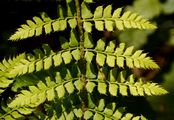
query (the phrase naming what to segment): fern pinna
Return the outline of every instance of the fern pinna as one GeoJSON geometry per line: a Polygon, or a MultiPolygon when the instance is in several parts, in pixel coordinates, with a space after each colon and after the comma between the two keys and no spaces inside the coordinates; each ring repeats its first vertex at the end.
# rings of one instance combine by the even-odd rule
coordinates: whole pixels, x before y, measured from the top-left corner
{"type": "Polygon", "coordinates": [[[142,78],[137,77],[129,71],[134,68],[149,69],[159,69],[158,65],[145,53],[141,50],[134,50],[134,46],[127,47],[124,43],[120,43],[116,40],[111,40],[109,41],[104,37],[96,39],[95,35],[96,31],[106,31],[112,32],[116,30],[122,30],[130,28],[145,29],[154,29],[157,27],[148,21],[148,20],[137,14],[129,11],[123,12],[122,8],[112,9],[112,5],[104,6],[99,6],[92,12],[89,6],[98,1],[88,0],[66,0],[66,6],[64,9],[58,2],[59,13],[58,11],[59,17],[53,20],[44,13],[39,17],[33,17],[32,20],[27,20],[8,40],[16,41],[23,40],[30,37],[34,37],[55,32],[65,31],[69,38],[63,35],[58,37],[60,47],[57,51],[53,51],[48,44],[43,44],[41,49],[36,49],[31,53],[23,53],[8,59],[4,59],[0,64],[0,93],[3,97],[6,90],[10,89],[14,92],[15,96],[9,96],[8,100],[2,98],[1,106],[0,119],[10,120],[13,119],[60,119],[75,120],[73,119],[115,120],[119,119],[126,120],[144,120],[147,118],[142,114],[135,114],[126,109],[127,105],[122,103],[130,97],[141,96],[162,95],[168,92],[156,83],[147,82],[142,78]]]}

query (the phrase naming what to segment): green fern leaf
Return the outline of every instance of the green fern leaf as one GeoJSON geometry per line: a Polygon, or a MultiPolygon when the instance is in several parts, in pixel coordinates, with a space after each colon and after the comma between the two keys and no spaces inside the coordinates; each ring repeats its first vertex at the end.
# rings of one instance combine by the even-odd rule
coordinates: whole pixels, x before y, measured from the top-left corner
{"type": "Polygon", "coordinates": [[[93,0],[83,0],[88,3],[93,3],[93,0]]]}
{"type": "Polygon", "coordinates": [[[107,62],[108,66],[113,67],[115,66],[115,56],[112,56],[108,55],[106,59],[106,64],[107,62]]]}
{"type": "Polygon", "coordinates": [[[112,7],[113,6],[109,5],[104,9],[103,14],[103,18],[110,18],[111,16],[112,7]]]}
{"type": "Polygon", "coordinates": [[[85,57],[86,61],[90,63],[93,59],[94,55],[94,54],[95,53],[86,51],[85,53],[85,57]]]}
{"type": "Polygon", "coordinates": [[[98,53],[96,57],[96,62],[101,66],[103,66],[105,63],[106,56],[104,54],[98,53]]]}
{"type": "MultiPolygon", "coordinates": [[[[88,82],[86,86],[88,92],[91,93],[93,92],[96,87],[97,87],[98,92],[101,94],[109,94],[113,96],[117,96],[120,94],[123,96],[133,95],[134,96],[144,96],[145,94],[150,96],[153,95],[160,95],[167,94],[167,91],[161,87],[160,86],[160,85],[153,83],[146,82],[142,82],[141,78],[136,81],[134,76],[132,75],[126,75],[126,72],[124,71],[120,71],[116,73],[116,70],[114,69],[109,71],[109,76],[107,74],[105,75],[109,77],[107,79],[106,77],[106,81],[98,80],[96,80],[89,78],[88,82]],[[119,75],[116,75],[117,74],[119,75]]],[[[99,77],[99,74],[98,75],[99,77]]]]}
{"type": "Polygon", "coordinates": [[[71,94],[73,93],[75,88],[74,87],[73,83],[71,82],[69,82],[65,84],[65,87],[68,93],[71,94]]]}
{"type": "Polygon", "coordinates": [[[99,39],[97,42],[97,44],[95,48],[97,50],[104,51],[105,49],[105,40],[103,39],[99,39]]]}
{"type": "Polygon", "coordinates": [[[37,87],[31,86],[29,91],[25,90],[22,90],[20,95],[19,93],[18,95],[8,106],[11,108],[26,106],[35,107],[39,105],[44,102],[45,102],[46,98],[48,101],[52,101],[55,97],[56,92],[55,94],[56,91],[57,93],[59,98],[63,97],[63,95],[64,97],[66,92],[65,89],[67,90],[67,93],[72,94],[76,88],[74,86],[72,82],[70,81],[65,84],[61,83],[63,84],[58,84],[52,81],[52,84],[49,86],[47,86],[47,85],[40,81],[37,85],[37,87]]]}
{"type": "Polygon", "coordinates": [[[68,22],[70,26],[72,29],[76,28],[77,24],[77,20],[75,19],[70,19],[68,22]]]}
{"type": "Polygon", "coordinates": [[[84,47],[87,48],[93,48],[94,44],[93,43],[92,37],[90,33],[85,32],[84,35],[84,47]]]}
{"type": "Polygon", "coordinates": [[[113,96],[117,96],[119,86],[116,84],[109,84],[109,93],[113,96]]]}
{"type": "Polygon", "coordinates": [[[105,26],[106,30],[111,31],[115,30],[114,29],[114,22],[112,21],[105,21],[105,26]]]}
{"type": "MultiPolygon", "coordinates": [[[[72,49],[72,51],[68,50],[69,51],[63,50],[56,53],[52,52],[54,51],[48,51],[50,50],[49,46],[47,49],[45,45],[44,51],[45,49],[45,53],[41,53],[44,55],[47,55],[43,57],[37,54],[41,54],[36,52],[37,56],[35,58],[35,55],[27,54],[27,58],[23,59],[18,61],[18,64],[14,64],[12,68],[11,68],[9,72],[5,73],[8,76],[13,76],[13,77],[22,75],[35,72],[38,72],[42,70],[47,70],[51,68],[53,66],[58,67],[56,66],[60,66],[64,61],[65,64],[69,64],[74,58],[76,61],[80,60],[80,50],[75,48],[72,49]]],[[[62,47],[64,47],[66,46],[66,43],[63,43],[65,46],[62,47]]],[[[69,47],[69,42],[68,45],[69,47]]]]}
{"type": "Polygon", "coordinates": [[[88,82],[86,85],[86,88],[89,93],[92,93],[94,88],[96,85],[96,84],[92,82],[88,82]]]}
{"type": "Polygon", "coordinates": [[[70,63],[72,59],[72,55],[71,55],[70,51],[69,51],[62,53],[62,57],[65,63],[66,64],[70,63]]]}
{"type": "Polygon", "coordinates": [[[84,30],[87,32],[91,33],[92,29],[92,25],[91,22],[84,22],[83,25],[84,30]]]}
{"type": "Polygon", "coordinates": [[[6,113],[2,115],[0,115],[0,119],[6,119],[4,120],[9,119],[9,120],[24,119],[25,118],[24,115],[27,115],[32,113],[35,109],[33,108],[22,107],[11,109],[7,107],[5,108],[9,110],[4,111],[6,112],[6,113]]]}
{"type": "Polygon", "coordinates": [[[99,82],[98,87],[98,89],[99,93],[104,94],[106,94],[107,90],[107,85],[103,82],[99,82]]]}
{"type": "Polygon", "coordinates": [[[78,46],[78,40],[79,42],[78,38],[77,33],[75,29],[71,30],[70,36],[70,40],[69,45],[72,47],[78,46]]]}
{"type": "Polygon", "coordinates": [[[84,119],[88,120],[89,119],[93,116],[93,113],[90,111],[85,111],[84,115],[84,119]]]}
{"type": "Polygon", "coordinates": [[[104,29],[104,22],[102,21],[95,21],[95,28],[99,31],[103,31],[104,29]]]}
{"type": "Polygon", "coordinates": [[[76,61],[80,60],[80,50],[78,49],[74,50],[71,52],[71,53],[76,61]]]}
{"type": "Polygon", "coordinates": [[[26,55],[25,57],[25,54],[21,54],[17,56],[12,58],[13,59],[9,58],[9,60],[4,59],[2,62],[1,64],[0,62],[0,94],[5,91],[8,86],[14,82],[14,79],[11,79],[16,75],[12,74],[9,74],[11,70],[12,70],[14,66],[19,65],[20,65],[20,61],[25,59],[26,55]]]}
{"type": "MultiPolygon", "coordinates": [[[[49,17],[45,15],[45,13],[41,15],[42,19],[38,17],[33,17],[33,20],[26,20],[27,24],[25,24],[21,25],[21,28],[20,28],[8,39],[11,40],[15,41],[25,39],[30,37],[39,36],[45,32],[45,34],[50,34],[53,30],[54,32],[59,31],[64,31],[67,27],[67,22],[66,18],[62,19],[58,19],[60,18],[53,20],[49,18],[49,17]]],[[[73,17],[69,19],[68,22],[71,28],[75,28],[77,25],[77,20],[73,17]]]]}
{"type": "Polygon", "coordinates": [[[146,119],[145,117],[141,116],[135,116],[131,113],[127,113],[125,109],[122,107],[115,106],[118,104],[114,102],[110,103],[108,103],[106,104],[104,99],[100,99],[98,103],[100,104],[96,105],[95,109],[91,109],[90,107],[87,111],[85,111],[84,115],[84,119],[92,119],[99,120],[103,119],[108,120],[115,120],[119,119],[124,120],[126,119],[127,120],[140,118],[140,120],[142,120],[146,119]]]}
{"type": "MultiPolygon", "coordinates": [[[[105,43],[103,39],[99,39],[97,42],[97,44],[94,50],[88,49],[88,52],[94,52],[92,53],[96,54],[96,61],[100,66],[104,66],[106,64],[111,67],[115,67],[117,65],[119,67],[124,68],[126,66],[130,68],[134,68],[134,67],[138,68],[149,69],[155,69],[159,68],[157,64],[149,57],[146,57],[147,54],[146,53],[142,53],[142,50],[138,50],[134,52],[133,53],[133,48],[132,46],[127,48],[125,48],[125,44],[124,43],[120,43],[118,47],[117,46],[115,50],[116,43],[114,42],[116,41],[110,41],[106,48],[105,47],[105,43]]],[[[92,43],[91,46],[92,48],[92,43]]]]}
{"type": "Polygon", "coordinates": [[[63,85],[62,85],[59,86],[55,89],[57,92],[59,98],[65,97],[64,96],[66,92],[65,91],[65,89],[63,85]]]}
{"type": "Polygon", "coordinates": [[[95,75],[94,69],[91,63],[87,62],[86,65],[86,77],[89,78],[96,78],[96,73],[95,75]]]}
{"type": "Polygon", "coordinates": [[[119,18],[121,14],[122,10],[122,8],[119,8],[115,10],[112,16],[112,18],[119,18]]]}
{"type": "Polygon", "coordinates": [[[82,18],[92,18],[93,16],[93,15],[90,10],[89,6],[84,2],[82,2],[81,7],[81,14],[82,18]]]}
{"type": "MultiPolygon", "coordinates": [[[[130,28],[147,29],[154,29],[157,27],[151,23],[146,19],[145,20],[142,16],[135,14],[137,13],[133,13],[129,11],[124,12],[121,16],[122,8],[119,8],[115,10],[114,11],[112,14],[112,7],[113,6],[109,5],[105,7],[104,10],[102,6],[97,7],[94,12],[94,17],[92,14],[89,9],[87,9],[90,14],[90,16],[88,17],[83,17],[84,21],[85,24],[87,22],[89,24],[90,24],[89,22],[93,21],[97,30],[102,31],[104,30],[104,28],[103,26],[105,25],[106,30],[111,31],[112,31],[116,28],[115,27],[119,29],[120,30],[124,30],[126,28],[130,28]],[[94,18],[91,18],[92,17],[94,18]]],[[[85,14],[84,12],[82,15],[85,14]]]]}
{"type": "Polygon", "coordinates": [[[103,15],[103,6],[98,6],[100,7],[97,7],[94,13],[94,18],[101,18],[103,15]]]}

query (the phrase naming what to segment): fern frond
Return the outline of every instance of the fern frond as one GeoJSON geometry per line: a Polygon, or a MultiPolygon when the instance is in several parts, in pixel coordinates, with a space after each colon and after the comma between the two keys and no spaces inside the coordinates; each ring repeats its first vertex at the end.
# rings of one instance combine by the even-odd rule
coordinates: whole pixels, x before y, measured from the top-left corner
{"type": "Polygon", "coordinates": [[[83,87],[83,83],[80,79],[80,72],[78,68],[78,66],[72,66],[71,70],[68,69],[62,66],[60,72],[56,72],[54,76],[50,77],[52,76],[47,76],[45,79],[46,83],[41,80],[40,80],[36,86],[29,86],[29,90],[22,90],[20,95],[19,93],[17,96],[9,105],[10,108],[26,106],[31,107],[35,107],[46,101],[46,100],[51,101],[56,97],[54,96],[58,96],[58,98],[62,98],[67,95],[74,93],[74,91],[80,91],[83,87]],[[53,82],[53,77],[54,77],[55,80],[53,82]]]}
{"type": "Polygon", "coordinates": [[[126,75],[125,71],[118,71],[114,68],[115,69],[110,70],[110,73],[105,75],[104,80],[102,76],[103,75],[98,74],[98,79],[88,79],[88,81],[86,85],[86,88],[89,93],[92,93],[94,90],[96,88],[100,94],[109,94],[113,96],[120,96],[118,95],[127,96],[131,95],[135,96],[139,96],[150,95],[148,96],[155,95],[161,95],[169,93],[159,85],[157,83],[143,82],[141,77],[137,81],[133,74],[128,76],[126,75]]]}
{"type": "Polygon", "coordinates": [[[26,20],[27,24],[25,24],[21,25],[21,28],[18,28],[16,32],[9,38],[9,40],[16,41],[24,39],[35,36],[39,36],[43,34],[43,33],[46,34],[50,34],[52,32],[63,31],[67,28],[68,22],[70,26],[73,30],[77,25],[77,21],[76,18],[72,16],[72,17],[61,18],[55,19],[53,20],[46,15],[42,15],[40,19],[40,17],[33,17],[33,20],[26,20]]]}
{"type": "MultiPolygon", "coordinates": [[[[24,106],[35,107],[39,105],[47,100],[50,101],[54,99],[56,95],[56,94],[61,98],[65,96],[67,94],[72,94],[76,88],[72,82],[72,81],[66,81],[66,82],[61,84],[57,84],[53,82],[52,81],[52,86],[48,86],[43,83],[44,82],[40,82],[36,85],[38,86],[30,86],[29,89],[31,90],[22,90],[20,95],[19,93],[18,95],[9,105],[10,108],[19,107],[17,106],[21,107],[24,106]]],[[[79,81],[76,80],[78,83],[79,81]]],[[[75,83],[75,79],[74,81],[75,83]]]]}
{"type": "Polygon", "coordinates": [[[13,68],[14,66],[19,65],[21,60],[25,59],[26,55],[25,57],[25,54],[21,54],[17,56],[12,58],[12,60],[10,57],[7,61],[5,58],[2,62],[1,64],[0,62],[0,94],[5,91],[8,86],[14,82],[14,80],[12,79],[14,75],[9,75],[9,73],[13,68]]]}
{"type": "Polygon", "coordinates": [[[138,120],[136,119],[141,120],[147,120],[142,116],[134,116],[133,114],[129,113],[127,113],[124,107],[119,107],[118,108],[117,103],[114,102],[106,104],[104,99],[100,99],[98,103],[98,104],[99,105],[94,108],[90,108],[85,111],[84,115],[84,119],[92,119],[96,120],[96,119],[100,120],[104,119],[113,120],[138,120]]]}
{"type": "Polygon", "coordinates": [[[103,39],[98,40],[95,49],[90,49],[94,46],[93,43],[88,41],[92,41],[92,38],[88,37],[84,40],[89,44],[85,44],[86,49],[85,50],[85,57],[88,62],[91,62],[93,58],[93,56],[96,56],[96,61],[98,65],[103,66],[106,64],[111,67],[113,67],[117,66],[122,68],[126,66],[130,68],[137,68],[150,69],[159,68],[159,67],[150,57],[149,58],[145,52],[144,54],[142,50],[138,50],[134,52],[133,49],[134,48],[133,46],[126,48],[125,43],[121,43],[117,48],[116,43],[116,41],[110,41],[108,45],[106,47],[105,42],[105,40],[103,39]]]}
{"type": "Polygon", "coordinates": [[[125,12],[121,15],[122,11],[122,8],[119,8],[115,10],[114,11],[112,14],[112,7],[113,6],[109,5],[105,8],[102,7],[104,6],[100,6],[95,9],[94,14],[93,14],[86,3],[82,3],[82,10],[83,24],[83,28],[84,28],[86,32],[91,32],[92,28],[92,22],[94,22],[96,30],[102,31],[105,29],[109,31],[113,31],[116,28],[120,30],[124,30],[126,28],[130,28],[147,29],[155,29],[156,27],[155,25],[151,23],[146,19],[139,15],[135,13],[133,13],[129,11],[125,12]]]}
{"type": "Polygon", "coordinates": [[[61,100],[60,99],[56,99],[48,104],[44,104],[46,105],[44,106],[45,110],[48,114],[46,116],[47,119],[54,119],[52,118],[59,119],[72,120],[82,118],[83,114],[82,107],[81,109],[82,105],[82,102],[80,96],[78,94],[74,94],[70,96],[68,96],[66,97],[61,100]]]}
{"type": "MultiPolygon", "coordinates": [[[[47,46],[49,45],[43,45],[43,49],[46,51],[42,52],[41,50],[37,50],[33,51],[36,53],[34,55],[30,54],[26,54],[26,59],[21,59],[23,60],[19,61],[18,60],[19,64],[13,66],[9,72],[8,74],[10,75],[17,76],[31,73],[36,72],[43,70],[47,70],[54,66],[55,67],[60,66],[63,62],[64,64],[68,64],[73,60],[74,60],[78,61],[80,58],[80,51],[78,47],[73,47],[77,44],[76,43],[75,39],[72,38],[72,41],[71,39],[69,44],[68,42],[68,47],[71,46],[69,49],[65,50],[61,50],[58,52],[53,52],[50,47],[47,46]]],[[[62,48],[66,47],[66,43],[64,43],[63,45],[62,43],[62,48]]]]}
{"type": "Polygon", "coordinates": [[[9,120],[24,119],[26,114],[27,115],[28,115],[32,113],[35,109],[34,108],[20,107],[16,107],[18,108],[14,108],[12,109],[8,108],[8,110],[4,112],[6,112],[6,113],[2,115],[0,115],[0,119],[5,120],[9,120]]]}

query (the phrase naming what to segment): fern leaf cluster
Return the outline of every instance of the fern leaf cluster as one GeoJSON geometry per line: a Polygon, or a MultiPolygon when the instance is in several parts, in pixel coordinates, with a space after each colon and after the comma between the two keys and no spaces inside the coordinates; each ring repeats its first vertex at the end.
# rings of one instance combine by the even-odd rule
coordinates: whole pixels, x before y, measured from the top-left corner
{"type": "Polygon", "coordinates": [[[83,17],[84,24],[83,22],[83,27],[87,32],[91,32],[92,30],[92,25],[91,21],[95,23],[95,28],[100,31],[103,31],[105,29],[109,31],[113,31],[116,28],[120,30],[124,30],[126,28],[131,28],[148,29],[152,29],[157,28],[152,24],[146,19],[145,19],[141,16],[135,13],[128,11],[122,14],[122,8],[119,8],[115,10],[114,11],[112,14],[112,7],[113,6],[109,5],[104,8],[102,7],[104,6],[100,6],[96,8],[94,14],[90,13],[92,12],[87,9],[88,8],[86,4],[82,4],[86,9],[84,13],[85,15],[81,17],[83,17]],[[90,15],[86,15],[88,13],[85,13],[87,10],[90,15]]]}
{"type": "MultiPolygon", "coordinates": [[[[104,66],[106,62],[106,64],[111,67],[115,67],[117,65],[118,67],[122,67],[122,68],[126,66],[130,68],[135,68],[133,67],[139,68],[143,68],[147,69],[151,68],[151,69],[155,68],[159,68],[157,64],[149,57],[146,56],[148,55],[141,50],[140,50],[133,52],[133,46],[126,48],[125,44],[123,43],[119,44],[117,47],[116,42],[117,41],[110,41],[108,45],[106,47],[105,41],[104,39],[100,39],[99,41],[98,39],[95,49],[89,50],[91,49],[87,49],[86,52],[86,58],[90,63],[91,58],[87,58],[95,55],[93,54],[96,54],[96,61],[100,66],[104,66]]],[[[84,47],[89,48],[91,47],[89,46],[93,46],[91,43],[90,45],[88,41],[92,41],[92,39],[90,40],[88,39],[89,37],[85,39],[88,42],[85,42],[89,44],[84,47]]]]}
{"type": "MultiPolygon", "coordinates": [[[[8,39],[16,41],[17,40],[25,39],[30,37],[39,36],[43,34],[43,33],[48,34],[52,33],[50,32],[64,31],[67,27],[68,22],[71,28],[75,28],[77,24],[77,22],[75,18],[71,17],[69,19],[65,18],[59,18],[55,20],[50,19],[52,18],[47,17],[44,15],[42,15],[40,19],[40,17],[33,17],[33,20],[26,20],[27,24],[22,24],[20,29],[19,27],[13,36],[12,34],[12,36],[8,39]]],[[[43,14],[45,14],[44,12],[43,14]]]]}
{"type": "Polygon", "coordinates": [[[130,28],[143,29],[154,29],[157,27],[141,16],[135,13],[128,11],[123,13],[122,8],[114,9],[109,5],[105,7],[99,6],[92,12],[90,7],[94,1],[92,0],[66,0],[66,5],[64,6],[58,3],[58,19],[51,19],[44,13],[39,17],[35,17],[31,20],[26,20],[27,23],[22,25],[9,39],[14,41],[21,40],[31,37],[38,37],[45,34],[50,34],[54,32],[59,32],[64,33],[65,29],[67,29],[65,34],[60,35],[57,39],[59,46],[56,51],[51,49],[48,44],[43,44],[41,49],[34,49],[32,53],[24,53],[9,59],[4,59],[0,64],[0,95],[5,96],[2,93],[9,89],[14,92],[14,96],[9,95],[10,97],[7,101],[3,99],[1,100],[3,105],[0,109],[0,119],[52,119],[60,119],[75,120],[73,119],[115,120],[119,119],[124,120],[146,120],[143,114],[135,114],[126,109],[127,105],[124,105],[124,101],[130,97],[160,95],[167,94],[166,90],[156,83],[145,81],[143,78],[134,76],[134,74],[130,73],[130,69],[138,68],[143,69],[159,69],[159,67],[154,60],[141,50],[134,50],[133,46],[128,47],[123,43],[118,43],[117,40],[112,40],[108,41],[104,36],[97,41],[93,29],[100,31],[107,31],[122,30],[130,28]]]}

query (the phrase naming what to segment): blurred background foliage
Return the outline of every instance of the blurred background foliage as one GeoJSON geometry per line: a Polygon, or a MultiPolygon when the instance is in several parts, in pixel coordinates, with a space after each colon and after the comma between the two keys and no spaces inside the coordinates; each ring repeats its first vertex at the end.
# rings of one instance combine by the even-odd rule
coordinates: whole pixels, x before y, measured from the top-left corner
{"type": "MultiPolygon", "coordinates": [[[[157,25],[159,29],[153,30],[141,30],[131,29],[120,32],[117,31],[112,33],[114,36],[118,35],[120,42],[124,42],[129,45],[127,46],[134,45],[136,49],[143,49],[146,53],[147,51],[152,58],[158,63],[161,68],[160,70],[145,71],[141,70],[134,70],[136,75],[140,75],[144,77],[148,80],[160,83],[165,88],[169,91],[169,94],[163,96],[155,97],[148,97],[147,99],[150,104],[155,112],[157,120],[174,120],[174,68],[174,7],[174,0],[113,0],[107,0],[111,4],[115,7],[123,7],[124,9],[139,13],[141,15],[149,19],[157,25]]],[[[25,23],[25,20],[30,19],[34,16],[38,16],[40,12],[45,12],[52,18],[56,17],[57,7],[56,3],[64,0],[0,0],[0,10],[1,14],[0,25],[0,60],[2,60],[5,56],[9,56],[13,54],[25,51],[32,48],[39,43],[36,41],[26,41],[22,42],[12,43],[8,41],[9,36],[14,32],[16,28],[18,28],[20,24],[25,23]]],[[[107,2],[105,0],[100,0],[99,5],[103,5],[107,2]]]]}

